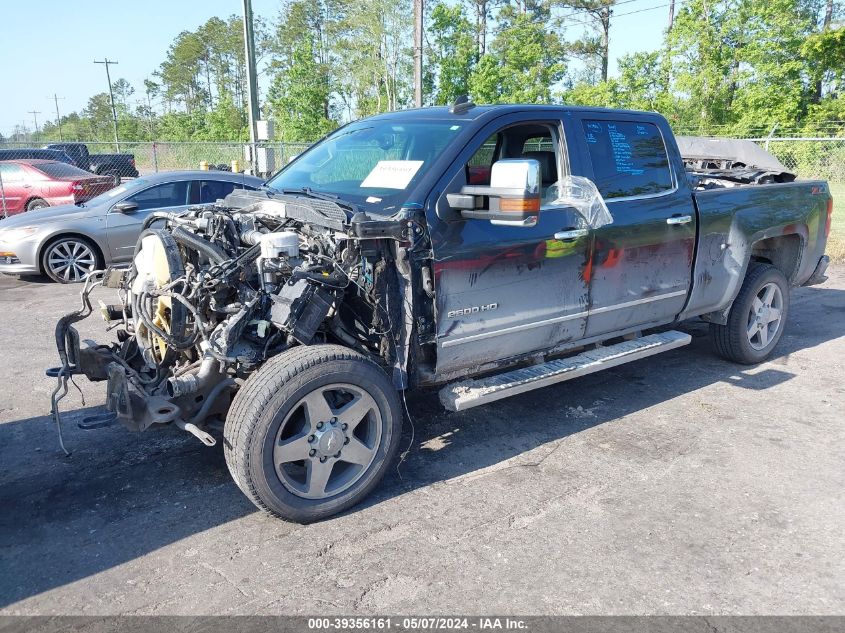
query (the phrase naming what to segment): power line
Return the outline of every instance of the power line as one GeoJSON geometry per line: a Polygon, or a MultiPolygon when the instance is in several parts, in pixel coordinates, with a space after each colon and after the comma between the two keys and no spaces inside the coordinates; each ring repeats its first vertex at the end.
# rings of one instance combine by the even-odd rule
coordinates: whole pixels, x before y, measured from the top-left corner
{"type": "MultiPolygon", "coordinates": [[[[616,7],[641,1],[643,0],[623,0],[619,2],[603,5],[598,5],[590,10],[582,9],[568,13],[557,18],[558,24],[577,24],[587,26],[594,26],[596,22],[589,20],[583,20],[571,19],[575,16],[594,14],[595,12],[604,8],[614,9],[616,7]]],[[[610,19],[615,20],[617,18],[658,9],[668,7],[673,3],[676,8],[685,3],[675,1],[653,6],[620,13],[611,13],[610,19]]],[[[494,22],[486,31],[487,36],[495,34],[497,27],[494,22]]]]}

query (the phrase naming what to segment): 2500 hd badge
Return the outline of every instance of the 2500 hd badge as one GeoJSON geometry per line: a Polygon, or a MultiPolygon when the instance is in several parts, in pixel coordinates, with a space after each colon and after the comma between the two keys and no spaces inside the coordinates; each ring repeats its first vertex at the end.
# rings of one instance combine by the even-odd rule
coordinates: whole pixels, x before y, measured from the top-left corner
{"type": "Polygon", "coordinates": [[[447,318],[454,318],[482,312],[492,311],[498,308],[498,303],[492,303],[480,306],[475,306],[453,310],[447,312],[447,318]]]}

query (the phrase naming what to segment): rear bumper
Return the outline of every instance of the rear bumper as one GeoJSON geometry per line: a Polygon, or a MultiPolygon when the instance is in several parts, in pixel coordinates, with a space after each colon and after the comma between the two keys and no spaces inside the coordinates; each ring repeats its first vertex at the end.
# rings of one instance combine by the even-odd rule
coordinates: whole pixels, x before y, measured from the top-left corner
{"type": "Polygon", "coordinates": [[[830,262],[828,255],[823,255],[820,259],[810,278],[801,285],[806,286],[810,286],[820,284],[826,281],[828,278],[825,274],[830,262]]]}

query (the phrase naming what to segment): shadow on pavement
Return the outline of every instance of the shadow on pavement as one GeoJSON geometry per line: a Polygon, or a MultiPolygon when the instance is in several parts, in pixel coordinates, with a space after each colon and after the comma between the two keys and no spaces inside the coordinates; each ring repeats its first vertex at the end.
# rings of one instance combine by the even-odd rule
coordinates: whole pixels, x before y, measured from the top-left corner
{"type": "MultiPolygon", "coordinates": [[[[75,428],[77,421],[96,410],[89,408],[67,413],[68,445],[77,452],[65,459],[57,449],[52,422],[44,416],[0,425],[0,560],[0,607],[111,568],[193,535],[257,511],[231,481],[222,453],[222,442],[210,450],[186,434],[167,430],[134,435],[118,427],[85,433],[75,428]]],[[[707,386],[719,383],[762,391],[789,380],[795,375],[783,367],[791,354],[845,335],[845,291],[822,288],[796,290],[786,332],[772,363],[764,369],[739,366],[717,359],[710,349],[706,323],[687,323],[681,328],[693,335],[693,344],[644,362],[637,362],[462,413],[447,413],[440,407],[435,390],[408,394],[407,404],[415,425],[412,451],[400,467],[401,478],[393,468],[373,495],[350,513],[372,511],[373,506],[424,486],[486,468],[535,448],[707,386]]],[[[412,439],[406,422],[402,451],[412,439]]],[[[279,530],[289,531],[293,526],[279,522],[279,530]]],[[[688,415],[707,415],[706,411],[691,411],[688,415]]]]}

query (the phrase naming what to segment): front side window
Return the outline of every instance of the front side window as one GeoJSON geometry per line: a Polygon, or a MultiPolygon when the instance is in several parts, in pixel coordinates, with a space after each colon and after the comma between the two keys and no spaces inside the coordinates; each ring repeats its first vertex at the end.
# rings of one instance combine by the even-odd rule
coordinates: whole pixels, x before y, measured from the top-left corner
{"type": "Polygon", "coordinates": [[[599,120],[583,120],[583,126],[593,170],[595,183],[605,199],[656,194],[673,189],[674,185],[666,148],[661,134],[655,124],[639,122],[599,120]]]}
{"type": "Polygon", "coordinates": [[[162,184],[147,189],[125,199],[126,202],[131,202],[138,205],[138,210],[172,207],[187,205],[189,201],[187,197],[189,181],[181,181],[162,184]]]}
{"type": "Polygon", "coordinates": [[[557,131],[551,126],[540,123],[529,123],[506,127],[488,138],[476,151],[465,166],[467,185],[490,185],[492,164],[501,159],[528,159],[535,160],[540,164],[541,188],[541,208],[553,207],[556,191],[555,183],[559,180],[559,167],[561,163],[557,141],[557,131]]]}
{"type": "Polygon", "coordinates": [[[13,164],[0,164],[0,177],[7,182],[17,182],[24,179],[24,171],[20,166],[13,164]]]}

